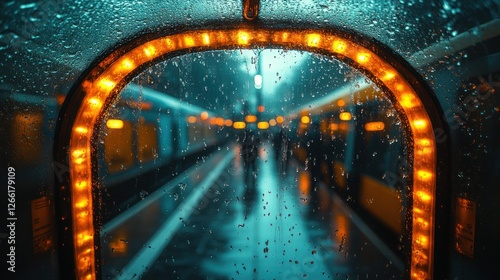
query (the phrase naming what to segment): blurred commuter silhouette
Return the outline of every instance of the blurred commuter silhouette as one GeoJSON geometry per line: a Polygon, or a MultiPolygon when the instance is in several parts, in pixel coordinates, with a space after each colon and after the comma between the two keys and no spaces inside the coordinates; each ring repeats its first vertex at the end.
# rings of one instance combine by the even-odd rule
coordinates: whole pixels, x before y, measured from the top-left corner
{"type": "Polygon", "coordinates": [[[245,206],[244,214],[246,219],[255,201],[256,197],[256,186],[257,175],[256,162],[258,155],[258,148],[260,143],[259,136],[255,134],[255,132],[250,129],[248,129],[243,132],[241,139],[241,152],[244,168],[244,185],[245,185],[243,197],[244,202],[245,206]]]}

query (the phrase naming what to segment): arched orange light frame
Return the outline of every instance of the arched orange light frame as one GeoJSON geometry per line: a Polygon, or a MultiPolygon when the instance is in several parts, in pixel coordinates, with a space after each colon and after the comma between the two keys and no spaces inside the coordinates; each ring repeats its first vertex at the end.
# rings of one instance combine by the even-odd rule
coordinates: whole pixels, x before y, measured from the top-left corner
{"type": "Polygon", "coordinates": [[[152,39],[124,47],[103,60],[86,76],[76,90],[78,98],[66,104],[67,108],[73,106],[79,108],[68,125],[69,148],[65,151],[69,166],[69,177],[66,184],[62,184],[60,192],[70,195],[71,213],[62,214],[62,219],[67,218],[72,238],[66,246],[72,246],[74,259],[76,279],[94,279],[98,270],[96,266],[95,243],[98,230],[95,226],[93,203],[97,193],[96,181],[93,177],[91,157],[93,133],[108,104],[118,96],[121,90],[139,70],[169,56],[190,51],[266,47],[278,47],[304,50],[333,56],[368,74],[378,84],[390,91],[396,106],[402,110],[410,125],[413,144],[413,187],[412,222],[412,251],[410,273],[412,279],[432,279],[434,238],[434,219],[437,163],[436,158],[436,142],[431,121],[422,101],[410,82],[389,62],[367,47],[361,45],[347,36],[315,30],[272,29],[262,28],[244,28],[227,30],[202,30],[188,31],[152,39]]]}

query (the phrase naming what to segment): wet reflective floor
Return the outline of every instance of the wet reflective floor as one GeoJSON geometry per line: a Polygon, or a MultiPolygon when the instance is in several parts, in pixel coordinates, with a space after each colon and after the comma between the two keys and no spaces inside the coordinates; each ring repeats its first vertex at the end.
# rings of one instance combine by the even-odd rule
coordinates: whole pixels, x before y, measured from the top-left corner
{"type": "Polygon", "coordinates": [[[114,243],[105,245],[113,248],[102,258],[107,261],[103,267],[103,277],[123,279],[312,279],[389,279],[400,279],[404,271],[404,265],[339,198],[326,190],[327,186],[312,184],[308,170],[292,159],[281,172],[272,145],[265,142],[259,148],[254,167],[245,166],[238,146],[231,146],[208,159],[190,172],[173,183],[176,187],[160,189],[156,202],[144,201],[143,210],[131,209],[137,213],[109,228],[106,233],[114,243]],[[117,239],[120,232],[127,239],[117,239]],[[185,190],[196,185],[191,192],[185,190]],[[178,186],[186,188],[180,191],[178,186]]]}

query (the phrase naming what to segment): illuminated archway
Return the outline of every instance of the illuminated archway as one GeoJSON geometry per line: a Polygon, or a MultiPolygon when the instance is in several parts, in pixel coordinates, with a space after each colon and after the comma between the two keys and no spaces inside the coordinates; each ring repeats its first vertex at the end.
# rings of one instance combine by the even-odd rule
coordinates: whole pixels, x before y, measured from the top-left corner
{"type": "Polygon", "coordinates": [[[412,250],[410,276],[415,279],[432,279],[434,238],[434,219],[437,163],[436,154],[436,142],[431,119],[421,98],[419,86],[411,78],[408,72],[403,73],[400,66],[395,66],[394,58],[389,54],[381,55],[379,50],[366,40],[361,43],[348,34],[318,30],[274,29],[262,28],[243,28],[226,30],[194,30],[152,38],[142,38],[120,48],[103,59],[84,76],[64,105],[57,147],[67,147],[56,150],[58,160],[68,161],[69,173],[60,184],[58,191],[63,204],[67,204],[68,211],[59,213],[65,226],[63,236],[70,236],[61,241],[68,252],[66,256],[73,259],[77,279],[94,279],[97,271],[95,253],[96,236],[95,219],[93,212],[93,201],[97,193],[96,181],[93,177],[91,157],[91,144],[96,127],[109,104],[117,97],[123,87],[142,69],[158,61],[181,53],[221,49],[272,47],[303,50],[333,56],[366,74],[380,86],[388,90],[396,106],[406,117],[410,125],[413,144],[413,157],[412,222],[412,250]]]}

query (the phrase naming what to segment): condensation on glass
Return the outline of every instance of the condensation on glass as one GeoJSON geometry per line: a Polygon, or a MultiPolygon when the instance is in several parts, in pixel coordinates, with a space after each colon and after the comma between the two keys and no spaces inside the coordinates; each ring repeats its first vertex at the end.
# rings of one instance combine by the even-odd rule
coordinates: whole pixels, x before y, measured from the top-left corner
{"type": "Polygon", "coordinates": [[[144,70],[125,87],[101,119],[94,149],[98,151],[98,176],[101,199],[98,214],[101,218],[101,256],[103,277],[125,277],[131,271],[139,271],[144,279],[154,279],[168,275],[180,277],[255,277],[259,279],[277,277],[378,276],[399,277],[407,272],[411,252],[410,229],[411,173],[408,125],[406,119],[399,115],[388,95],[358,71],[343,63],[327,57],[304,52],[276,49],[196,52],[172,58],[144,70]],[[201,195],[196,192],[228,154],[230,159],[201,195]],[[354,223],[347,206],[358,208],[354,223]],[[139,256],[143,269],[133,270],[139,256]]]}

